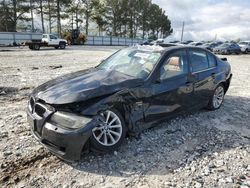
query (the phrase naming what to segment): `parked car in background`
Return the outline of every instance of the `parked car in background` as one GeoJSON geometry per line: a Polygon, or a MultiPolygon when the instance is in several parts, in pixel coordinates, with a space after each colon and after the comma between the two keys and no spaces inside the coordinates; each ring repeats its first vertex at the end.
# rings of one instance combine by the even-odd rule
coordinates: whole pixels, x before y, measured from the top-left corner
{"type": "Polygon", "coordinates": [[[180,43],[180,41],[176,40],[172,41],[168,42],[170,43],[180,43]]]}
{"type": "Polygon", "coordinates": [[[241,53],[241,49],[239,45],[235,43],[225,43],[223,44],[218,46],[213,49],[213,52],[219,54],[239,54],[241,53]]]}
{"type": "Polygon", "coordinates": [[[213,51],[214,48],[222,44],[222,42],[212,42],[210,43],[206,43],[200,46],[201,47],[207,49],[211,51],[213,51]]]}
{"type": "Polygon", "coordinates": [[[250,41],[243,41],[237,44],[240,46],[241,50],[243,53],[247,53],[250,52],[250,41]]]}
{"type": "Polygon", "coordinates": [[[90,149],[94,151],[105,152],[111,152],[117,149],[121,145],[125,138],[127,133],[135,133],[159,124],[159,121],[176,116],[182,112],[192,112],[205,107],[211,110],[219,109],[223,103],[224,97],[229,87],[232,76],[230,65],[226,59],[222,60],[207,50],[195,47],[185,46],[179,46],[163,48],[159,46],[138,46],[123,49],[115,53],[93,69],[83,70],[56,78],[34,89],[30,96],[27,110],[29,123],[34,136],[39,141],[51,151],[60,157],[66,160],[78,160],[83,152],[90,149]]]}
{"type": "Polygon", "coordinates": [[[29,49],[34,50],[39,50],[41,46],[42,47],[54,47],[56,49],[60,48],[61,49],[65,49],[67,44],[67,40],[59,38],[52,34],[43,34],[41,40],[34,40],[25,42],[25,45],[30,47],[29,48],[29,49]]]}
{"type": "Polygon", "coordinates": [[[192,40],[190,40],[186,41],[180,42],[180,44],[184,44],[185,45],[189,44],[193,42],[192,40]]]}
{"type": "Polygon", "coordinates": [[[155,45],[164,43],[164,39],[158,39],[149,43],[155,45]]]}
{"type": "Polygon", "coordinates": [[[189,44],[189,45],[194,46],[199,46],[203,45],[203,42],[192,42],[190,43],[189,44]]]}
{"type": "Polygon", "coordinates": [[[150,45],[153,40],[152,39],[148,39],[143,41],[139,44],[142,45],[150,45]]]}

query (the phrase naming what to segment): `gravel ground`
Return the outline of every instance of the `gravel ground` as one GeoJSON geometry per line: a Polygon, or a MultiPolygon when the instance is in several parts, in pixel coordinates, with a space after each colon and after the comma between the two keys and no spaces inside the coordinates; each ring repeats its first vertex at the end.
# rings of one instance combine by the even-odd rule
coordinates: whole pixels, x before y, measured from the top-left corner
{"type": "Polygon", "coordinates": [[[94,66],[98,62],[120,48],[108,47],[70,47],[65,50],[43,49],[39,51],[31,51],[25,48],[21,49],[16,48],[0,49],[0,187],[136,187],[230,187],[250,187],[250,60],[250,55],[227,56],[232,67],[233,79],[223,105],[219,110],[215,111],[202,110],[198,112],[161,123],[159,126],[143,132],[139,138],[128,137],[120,149],[110,154],[98,154],[92,153],[83,156],[79,163],[67,163],[57,158],[40,145],[32,136],[26,120],[25,110],[27,103],[28,95],[33,88],[51,79],[63,74],[94,66]]]}

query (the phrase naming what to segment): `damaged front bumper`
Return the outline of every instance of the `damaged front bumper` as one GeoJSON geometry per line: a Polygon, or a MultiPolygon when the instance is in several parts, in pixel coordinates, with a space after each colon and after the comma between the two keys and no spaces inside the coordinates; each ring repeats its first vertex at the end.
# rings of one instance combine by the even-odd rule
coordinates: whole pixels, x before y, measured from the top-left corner
{"type": "MultiPolygon", "coordinates": [[[[54,112],[50,110],[45,106],[41,104],[35,104],[32,111],[29,107],[27,111],[27,115],[28,123],[30,124],[32,132],[36,139],[45,146],[53,153],[59,157],[67,161],[72,161],[79,160],[81,156],[84,147],[92,133],[92,129],[96,126],[97,120],[93,119],[81,127],[72,129],[66,128],[57,124],[53,121],[51,121],[57,112],[54,112]],[[43,110],[38,110],[39,113],[35,112],[37,107],[45,109],[43,110]],[[42,114],[39,112],[43,112],[42,114]]],[[[71,114],[74,118],[78,117],[74,114],[71,114]]],[[[79,119],[83,117],[79,116],[79,119]]]]}

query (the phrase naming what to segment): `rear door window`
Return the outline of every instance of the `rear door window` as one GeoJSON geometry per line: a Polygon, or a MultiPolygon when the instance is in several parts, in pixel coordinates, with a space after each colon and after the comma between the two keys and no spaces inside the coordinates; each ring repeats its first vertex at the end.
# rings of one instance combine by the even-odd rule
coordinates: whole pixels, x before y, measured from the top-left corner
{"type": "Polygon", "coordinates": [[[193,50],[189,50],[190,61],[191,65],[191,71],[193,72],[197,72],[205,70],[209,68],[209,64],[206,52],[202,50],[192,49],[193,50]]]}
{"type": "Polygon", "coordinates": [[[215,67],[217,63],[216,64],[216,59],[212,54],[208,53],[207,53],[209,64],[209,68],[215,67]]]}

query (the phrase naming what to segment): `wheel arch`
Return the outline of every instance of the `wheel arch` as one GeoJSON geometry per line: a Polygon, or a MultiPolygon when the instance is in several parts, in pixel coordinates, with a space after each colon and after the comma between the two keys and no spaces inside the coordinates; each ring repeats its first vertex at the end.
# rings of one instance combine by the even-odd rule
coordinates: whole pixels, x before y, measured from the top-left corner
{"type": "Polygon", "coordinates": [[[64,41],[59,41],[59,45],[60,44],[62,43],[66,45],[66,42],[64,41]]]}
{"type": "Polygon", "coordinates": [[[129,129],[131,128],[129,114],[129,108],[128,104],[124,98],[117,93],[116,93],[101,100],[97,102],[83,110],[82,110],[81,114],[89,116],[95,116],[99,114],[99,113],[108,109],[112,109],[113,108],[117,110],[120,113],[124,120],[127,128],[129,129]]]}
{"type": "Polygon", "coordinates": [[[218,82],[216,83],[218,84],[216,84],[214,89],[218,87],[220,84],[223,85],[225,91],[225,95],[228,90],[230,85],[231,77],[233,76],[231,76],[227,79],[222,80],[218,82]]]}
{"type": "Polygon", "coordinates": [[[220,83],[223,84],[225,90],[225,94],[228,90],[230,85],[232,75],[230,75],[230,77],[226,80],[220,83]]]}

